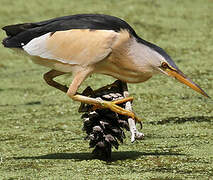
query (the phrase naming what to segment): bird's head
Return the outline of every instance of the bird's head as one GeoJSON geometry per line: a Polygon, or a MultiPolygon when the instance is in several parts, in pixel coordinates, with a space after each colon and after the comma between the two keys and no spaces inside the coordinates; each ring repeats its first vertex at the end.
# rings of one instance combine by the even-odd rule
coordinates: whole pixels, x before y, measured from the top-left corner
{"type": "Polygon", "coordinates": [[[141,44],[143,44],[143,47],[148,47],[150,55],[148,59],[149,63],[154,71],[152,72],[159,72],[167,75],[171,77],[173,77],[182,83],[188,86],[194,90],[198,92],[204,96],[210,98],[204,90],[203,90],[195,83],[184,74],[177,66],[168,54],[161,48],[156,45],[153,44],[142,39],[138,38],[138,42],[141,44]]]}
{"type": "Polygon", "coordinates": [[[194,90],[198,92],[206,97],[209,97],[205,91],[203,90],[195,83],[184,74],[176,65],[168,55],[167,56],[160,60],[160,61],[157,68],[159,72],[163,73],[171,77],[173,77],[179,81],[180,82],[188,86],[194,90]]]}

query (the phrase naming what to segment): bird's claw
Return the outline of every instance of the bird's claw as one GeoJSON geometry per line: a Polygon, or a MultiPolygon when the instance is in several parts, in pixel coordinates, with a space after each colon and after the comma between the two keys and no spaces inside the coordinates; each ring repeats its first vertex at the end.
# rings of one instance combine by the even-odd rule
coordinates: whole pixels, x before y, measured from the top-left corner
{"type": "Polygon", "coordinates": [[[134,112],[127,110],[117,105],[117,104],[121,104],[125,102],[132,101],[133,99],[133,97],[128,97],[123,99],[112,101],[101,101],[99,105],[95,105],[93,108],[93,110],[96,109],[108,108],[109,109],[112,111],[117,113],[120,114],[131,117],[133,119],[135,119],[135,121],[140,122],[141,120],[136,116],[134,112]]]}

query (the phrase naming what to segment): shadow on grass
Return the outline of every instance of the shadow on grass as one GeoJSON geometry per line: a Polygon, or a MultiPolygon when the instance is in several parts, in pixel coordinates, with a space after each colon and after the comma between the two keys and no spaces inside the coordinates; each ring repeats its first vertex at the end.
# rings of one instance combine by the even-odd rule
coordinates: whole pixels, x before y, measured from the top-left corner
{"type": "Polygon", "coordinates": [[[154,121],[148,122],[151,124],[157,125],[161,125],[170,123],[179,124],[187,122],[213,122],[213,117],[211,116],[197,116],[193,117],[170,117],[156,122],[154,121]]]}
{"type": "MultiPolygon", "coordinates": [[[[15,104],[10,105],[12,104],[8,104],[0,105],[1,106],[9,106],[14,107],[28,105],[39,105],[42,103],[39,101],[31,101],[33,102],[29,102],[24,104],[17,104],[13,105],[15,104]]],[[[1,92],[1,88],[0,90],[1,92]]]]}
{"type": "MultiPolygon", "coordinates": [[[[18,157],[14,157],[12,158],[17,160],[26,159],[54,159],[52,160],[60,159],[62,160],[63,159],[75,160],[79,161],[88,160],[98,159],[93,154],[85,152],[80,152],[82,153],[57,153],[44,155],[38,156],[28,156],[18,157]]],[[[182,156],[186,154],[175,153],[169,152],[152,152],[148,153],[146,152],[128,151],[124,151],[122,152],[112,152],[112,156],[111,161],[125,160],[129,159],[134,160],[142,156],[176,156],[180,155],[182,156]]]]}
{"type": "Polygon", "coordinates": [[[24,104],[26,105],[40,105],[42,103],[39,101],[34,101],[30,102],[24,104]]]}

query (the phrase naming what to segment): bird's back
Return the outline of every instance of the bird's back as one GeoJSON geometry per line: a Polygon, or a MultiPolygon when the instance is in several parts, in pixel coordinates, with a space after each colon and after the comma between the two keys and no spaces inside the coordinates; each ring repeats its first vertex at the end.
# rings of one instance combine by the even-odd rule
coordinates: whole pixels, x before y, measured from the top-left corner
{"type": "Polygon", "coordinates": [[[77,14],[79,15],[74,15],[61,17],[52,19],[45,21],[34,23],[28,23],[12,25],[6,26],[1,29],[5,30],[8,37],[4,39],[2,43],[5,47],[12,48],[21,48],[33,39],[43,35],[50,32],[62,31],[74,29],[79,29],[102,30],[112,30],[118,33],[121,29],[125,29],[129,31],[129,33],[133,35],[133,36],[137,36],[135,32],[131,26],[129,24],[122,20],[116,17],[107,15],[97,14],[77,14]]]}

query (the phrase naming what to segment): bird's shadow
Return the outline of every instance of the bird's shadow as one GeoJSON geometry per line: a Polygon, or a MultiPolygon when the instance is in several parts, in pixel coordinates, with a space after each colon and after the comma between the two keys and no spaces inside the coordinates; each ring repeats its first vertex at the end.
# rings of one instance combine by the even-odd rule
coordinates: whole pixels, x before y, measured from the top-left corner
{"type": "MultiPolygon", "coordinates": [[[[13,157],[13,159],[19,160],[26,159],[30,159],[34,160],[39,159],[47,159],[51,160],[62,159],[73,160],[80,161],[87,160],[100,159],[96,157],[91,153],[87,152],[81,152],[79,153],[55,153],[38,156],[29,156],[13,157]]],[[[128,151],[124,151],[120,152],[118,151],[116,152],[112,152],[112,157],[110,161],[112,162],[120,160],[129,160],[127,159],[134,160],[143,156],[184,156],[185,154],[173,152],[156,152],[158,151],[150,152],[128,151]]],[[[170,123],[179,124],[187,122],[213,122],[213,117],[211,116],[197,116],[193,117],[171,117],[157,121],[153,121],[149,122],[150,124],[157,125],[161,125],[170,123]]]]}
{"type": "MultiPolygon", "coordinates": [[[[88,160],[99,159],[92,154],[88,152],[82,152],[80,153],[57,153],[49,154],[38,156],[29,156],[13,157],[13,159],[19,160],[26,159],[30,159],[34,160],[39,159],[48,159],[52,160],[61,159],[74,160],[79,161],[88,160]]],[[[181,156],[186,154],[167,152],[153,152],[147,153],[147,152],[129,151],[124,151],[122,152],[112,152],[112,158],[108,161],[112,162],[120,160],[128,160],[126,159],[134,160],[142,156],[181,156]]]]}
{"type": "Polygon", "coordinates": [[[171,117],[164,119],[163,119],[159,121],[151,121],[148,123],[155,125],[162,125],[172,123],[176,124],[180,124],[188,122],[198,122],[196,123],[205,122],[213,122],[213,116],[196,116],[192,117],[171,117]]]}

